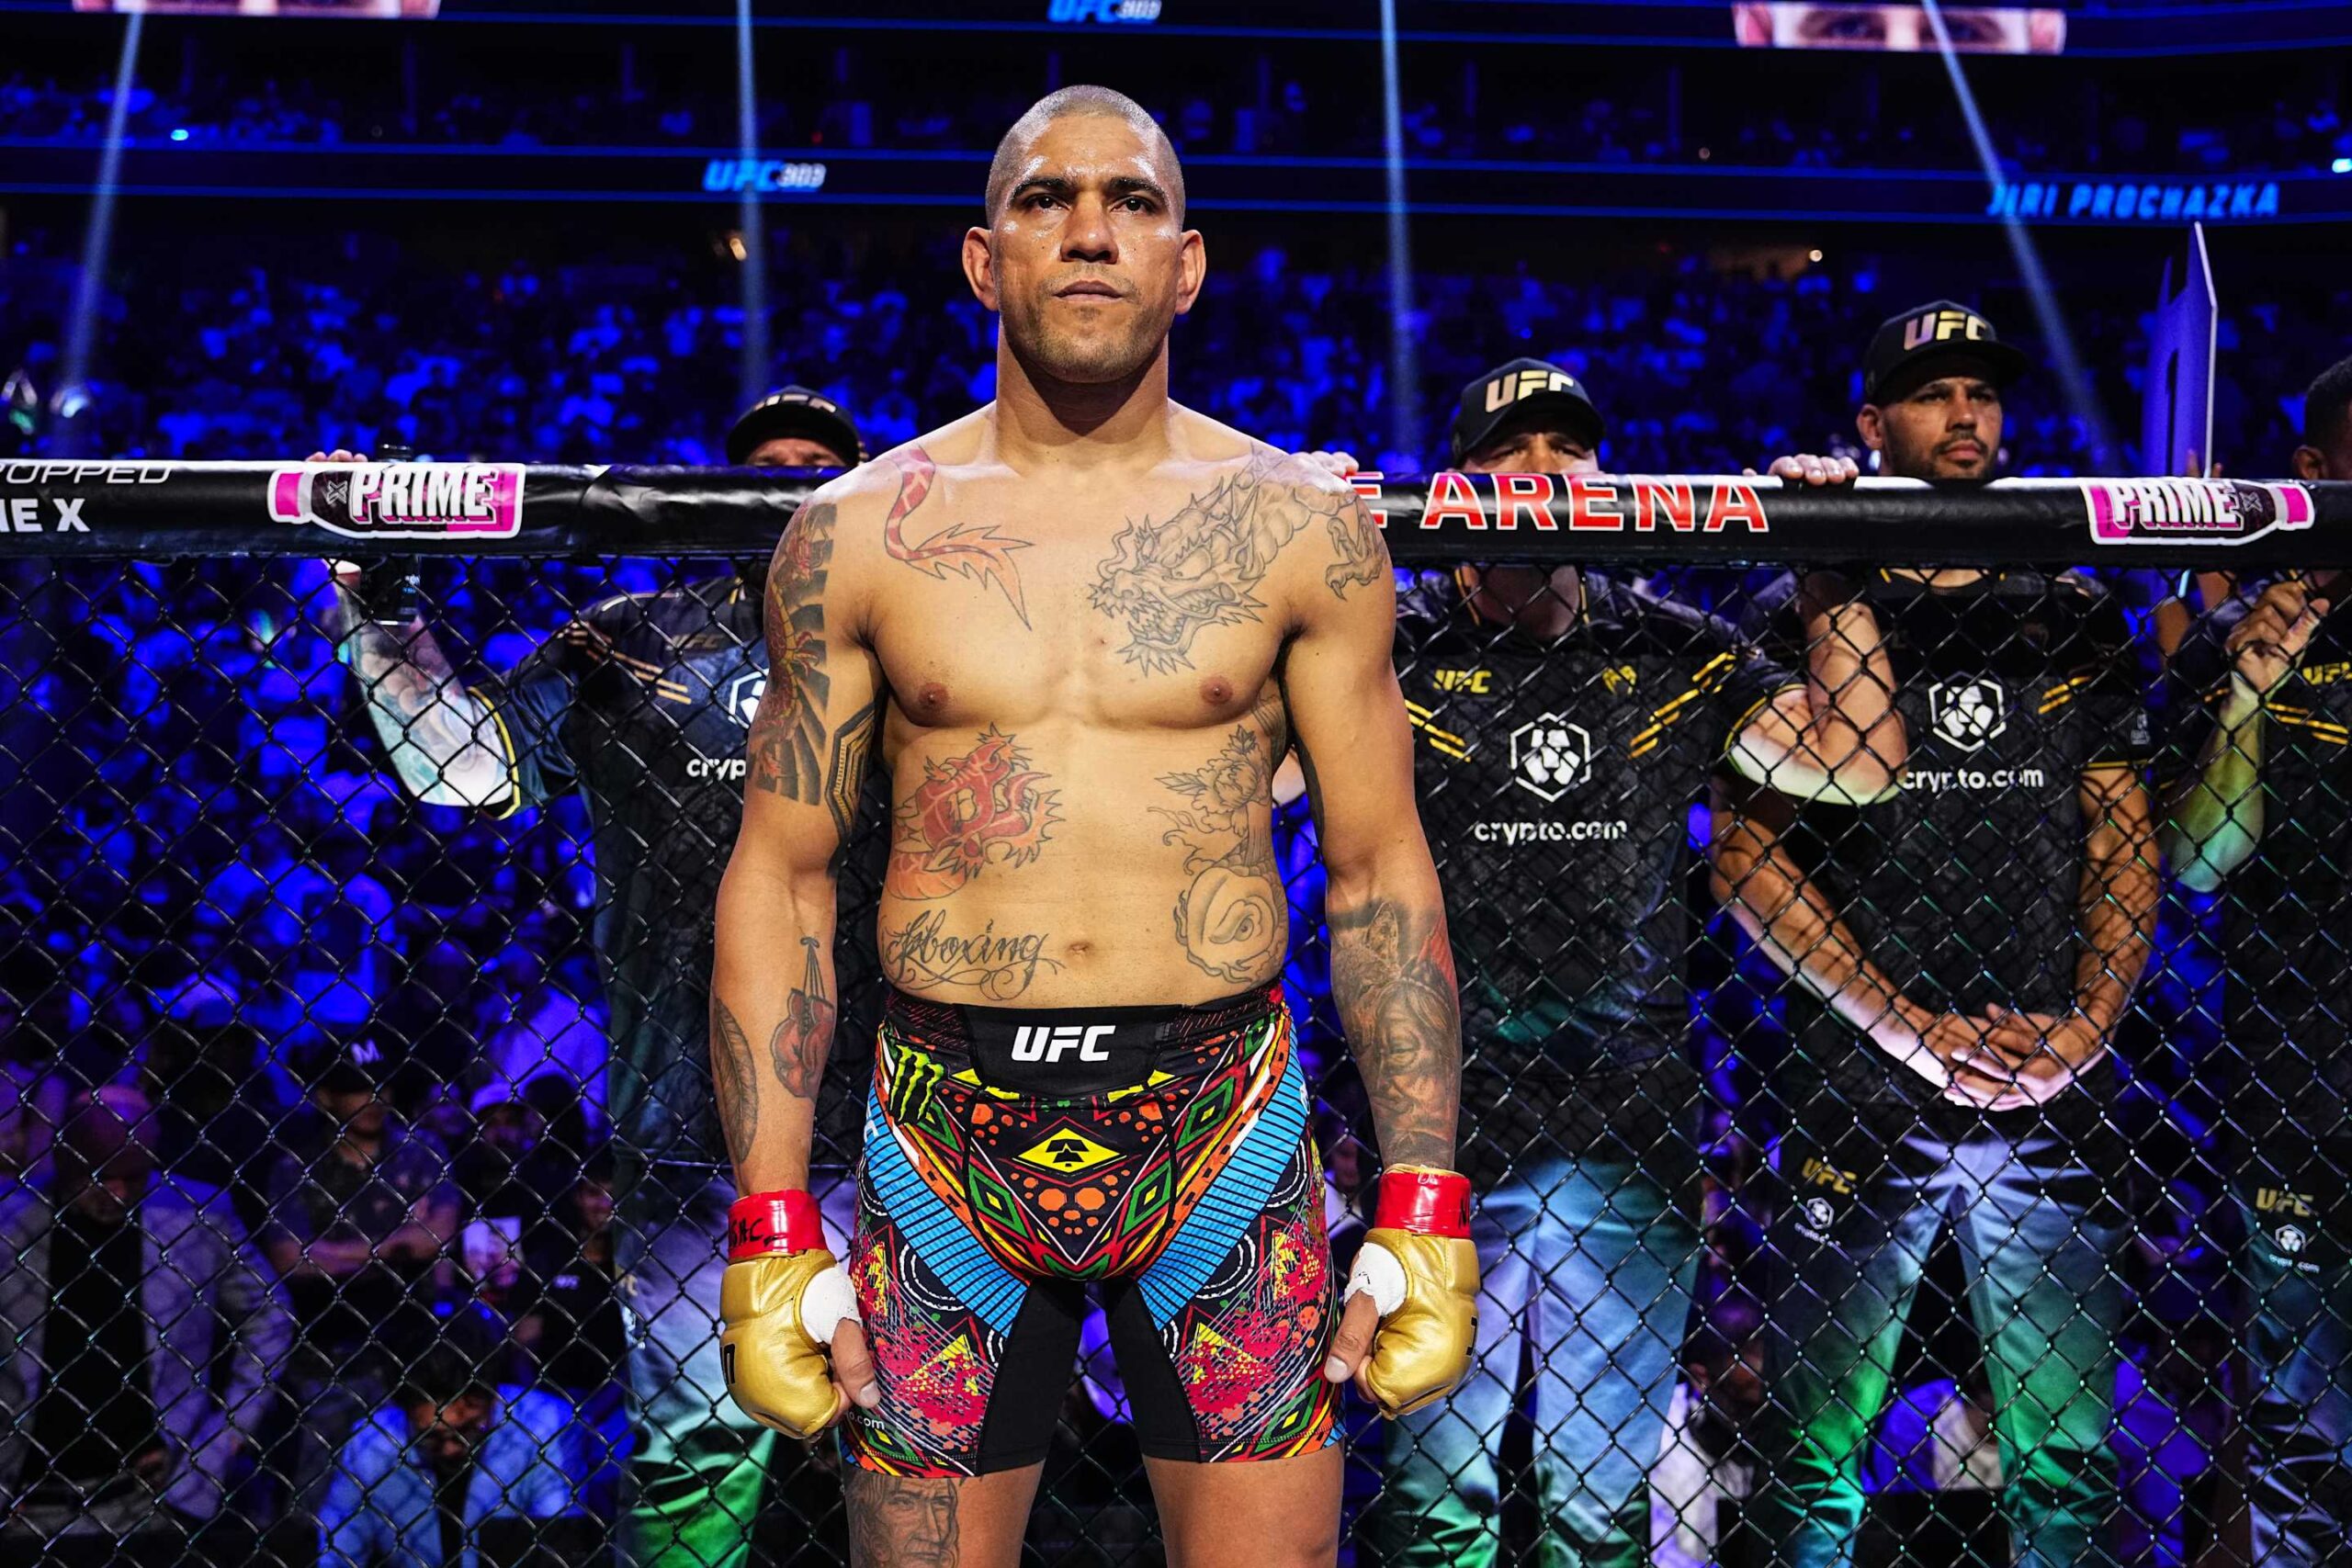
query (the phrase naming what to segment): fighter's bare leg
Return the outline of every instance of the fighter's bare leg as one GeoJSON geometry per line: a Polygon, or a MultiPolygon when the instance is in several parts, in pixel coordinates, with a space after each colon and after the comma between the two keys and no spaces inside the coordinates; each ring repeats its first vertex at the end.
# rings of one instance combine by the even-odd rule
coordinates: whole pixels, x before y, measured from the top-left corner
{"type": "MultiPolygon", "coordinates": [[[[891,1476],[850,1464],[846,1483],[852,1568],[1015,1568],[1043,1471],[1043,1463],[970,1478],[936,1479],[891,1476]]],[[[1336,1469],[1332,1508],[1336,1517],[1336,1469]]]]}
{"type": "Polygon", "coordinates": [[[1254,1462],[1203,1463],[1148,1458],[1145,1461],[1172,1568],[1328,1568],[1336,1562],[1342,1484],[1343,1450],[1336,1444],[1305,1455],[1254,1462]]]}

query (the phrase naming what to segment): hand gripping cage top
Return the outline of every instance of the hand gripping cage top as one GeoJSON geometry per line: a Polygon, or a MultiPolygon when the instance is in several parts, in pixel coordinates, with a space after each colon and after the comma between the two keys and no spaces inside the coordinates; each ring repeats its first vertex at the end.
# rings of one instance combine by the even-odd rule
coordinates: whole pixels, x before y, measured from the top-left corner
{"type": "MultiPolygon", "coordinates": [[[[1344,1553],[1361,1562],[2321,1562],[2345,1551],[2351,1416],[2352,620],[2329,614],[2352,548],[2352,487],[2188,480],[2008,481],[1986,487],[1453,475],[1360,479],[1397,569],[1396,666],[1463,984],[1464,1136],[1484,1286],[1471,1373],[1449,1400],[1391,1424],[1347,1396],[1344,1553]],[[1891,701],[1899,754],[1860,781],[1768,736],[1841,704],[1835,669],[1891,701]],[[1871,657],[1824,647],[1869,627],[1871,657]]],[[[6,1230],[0,1560],[576,1562],[847,1562],[839,1455],[754,1427],[728,1398],[715,1322],[731,1171],[714,1120],[707,1014],[712,902],[741,811],[745,730],[766,686],[761,574],[808,482],[735,470],[17,463],[0,468],[0,1230],[6,1230]]],[[[840,1031],[820,1103],[815,1195],[843,1256],[885,973],[950,1003],[1017,1000],[1040,955],[875,921],[883,861],[922,831],[876,781],[841,867],[840,1031]]],[[[1313,813],[1256,757],[1243,793],[1272,791],[1291,1007],[1321,1167],[1311,1184],[1345,1274],[1378,1156],[1330,1001],[1313,813]]],[[[1046,1562],[1157,1561],[1132,1400],[1099,1314],[1085,1321],[1029,1542],[1046,1562]]],[[[1051,1137],[1000,1150],[1006,1186],[1068,1196],[1114,1189],[1119,1151],[1051,1137]]],[[[1214,883],[1239,822],[1207,785],[1169,840],[1214,883]]],[[[1227,1372],[1265,1351],[1243,1334],[1216,1348],[1227,1372]]]]}

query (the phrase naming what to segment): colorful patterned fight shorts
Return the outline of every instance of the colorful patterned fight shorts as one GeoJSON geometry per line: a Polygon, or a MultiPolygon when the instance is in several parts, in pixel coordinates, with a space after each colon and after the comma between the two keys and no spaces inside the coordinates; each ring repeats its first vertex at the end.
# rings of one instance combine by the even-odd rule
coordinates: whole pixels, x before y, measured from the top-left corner
{"type": "Polygon", "coordinates": [[[1087,1287],[1098,1290],[1145,1453],[1193,1461],[1261,1461],[1317,1451],[1333,1440],[1337,1395],[1319,1372],[1335,1313],[1320,1178],[1288,1012],[1276,987],[1199,1007],[1035,1010],[955,1007],[893,993],[885,1013],[866,1124],[857,1234],[849,1263],[884,1396],[874,1412],[851,1411],[846,1443],[854,1461],[874,1471],[926,1477],[974,1475],[1040,1462],[1073,1376],[1087,1287]]]}

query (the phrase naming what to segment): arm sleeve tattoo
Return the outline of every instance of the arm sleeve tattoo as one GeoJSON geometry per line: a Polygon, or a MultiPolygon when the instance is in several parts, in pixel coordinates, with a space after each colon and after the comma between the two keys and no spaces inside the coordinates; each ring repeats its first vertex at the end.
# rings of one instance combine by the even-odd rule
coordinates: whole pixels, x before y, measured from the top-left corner
{"type": "MultiPolygon", "coordinates": [[[[824,593],[833,549],[835,507],[820,501],[804,507],[793,521],[774,558],[767,585],[764,626],[770,665],[768,687],[754,721],[749,741],[747,784],[805,804],[819,804],[828,773],[839,773],[835,745],[827,740],[824,719],[831,684],[828,673],[824,593]]],[[[854,750],[862,778],[863,747],[854,750]]],[[[854,811],[854,782],[847,796],[854,811]]]]}
{"type": "Polygon", "coordinates": [[[1330,908],[1332,993],[1369,1098],[1382,1154],[1387,1162],[1451,1166],[1454,1151],[1461,1072],[1458,988],[1442,908],[1413,908],[1393,899],[1375,897],[1351,907],[1330,908]]]}
{"type": "Polygon", "coordinates": [[[389,762],[411,795],[425,804],[480,807],[502,803],[513,793],[512,763],[496,719],[486,705],[464,688],[430,631],[420,623],[398,629],[383,626],[346,603],[339,655],[361,682],[372,723],[387,750],[389,762]]]}

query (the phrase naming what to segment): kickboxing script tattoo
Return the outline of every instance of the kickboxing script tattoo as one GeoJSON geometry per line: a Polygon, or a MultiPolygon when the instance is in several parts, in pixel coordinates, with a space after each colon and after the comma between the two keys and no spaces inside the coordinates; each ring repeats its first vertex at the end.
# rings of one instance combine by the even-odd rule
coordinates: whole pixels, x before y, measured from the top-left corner
{"type": "Polygon", "coordinates": [[[1045,955],[1048,935],[1035,932],[999,933],[992,919],[969,937],[948,933],[946,912],[936,908],[922,911],[904,929],[881,934],[881,955],[887,974],[905,990],[922,990],[948,986],[973,987],[990,1001],[1010,1000],[1024,993],[1041,970],[1058,971],[1063,964],[1045,955]]]}
{"type": "Polygon", "coordinates": [[[948,896],[978,875],[988,863],[1022,864],[1035,861],[1060,818],[1057,790],[1041,787],[1047,776],[1033,768],[1017,740],[990,726],[972,750],[956,758],[924,761],[924,777],[897,807],[885,891],[892,897],[930,900],[948,896]]]}

